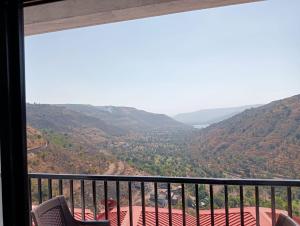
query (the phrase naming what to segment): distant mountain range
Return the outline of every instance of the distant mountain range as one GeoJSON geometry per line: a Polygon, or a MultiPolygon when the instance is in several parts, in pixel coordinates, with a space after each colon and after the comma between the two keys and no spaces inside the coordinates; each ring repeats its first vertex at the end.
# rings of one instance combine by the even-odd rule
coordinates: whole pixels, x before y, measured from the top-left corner
{"type": "Polygon", "coordinates": [[[139,132],[153,130],[187,129],[189,127],[165,115],[151,113],[133,108],[127,107],[103,106],[98,106],[74,104],[57,105],[41,104],[27,104],[27,120],[29,125],[39,129],[52,129],[59,132],[69,131],[75,128],[95,128],[104,134],[115,136],[121,135],[132,132],[139,132]]]}
{"type": "MultiPolygon", "coordinates": [[[[184,175],[224,177],[299,178],[300,166],[300,94],[292,97],[272,102],[262,106],[256,105],[225,109],[215,109],[190,113],[192,115],[201,116],[198,121],[183,121],[188,124],[202,124],[206,123],[211,125],[201,130],[196,130],[163,114],[156,114],[128,107],[80,105],[69,104],[65,105],[27,104],[28,131],[28,145],[35,147],[46,139],[49,143],[47,150],[51,152],[46,160],[38,153],[31,156],[31,165],[33,170],[35,166],[40,166],[36,162],[57,161],[61,158],[68,159],[80,163],[84,157],[86,161],[92,161],[94,155],[101,155],[100,162],[109,168],[120,160],[126,162],[135,168],[149,173],[168,176],[177,175],[184,175]],[[56,160],[50,159],[53,153],[56,160]],[[82,155],[83,151],[87,155],[82,155]],[[97,150],[101,150],[100,154],[97,150]]],[[[65,169],[57,163],[55,171],[67,172],[72,166],[65,169]]],[[[97,171],[97,165],[95,161],[91,171],[100,173],[102,169],[97,171]]],[[[83,174],[83,166],[77,171],[83,174]]],[[[185,115],[174,117],[177,119],[185,115]]],[[[51,163],[47,169],[51,167],[51,163]]]]}
{"type": "Polygon", "coordinates": [[[219,122],[229,118],[237,114],[242,112],[247,109],[254,108],[259,106],[261,105],[246,105],[248,106],[243,106],[228,108],[224,108],[208,109],[196,111],[195,112],[183,113],[176,115],[173,118],[178,121],[189,125],[207,125],[219,122]]]}
{"type": "Polygon", "coordinates": [[[228,172],[228,176],[235,176],[242,175],[246,177],[284,177],[299,178],[300,166],[300,94],[292,97],[272,102],[263,106],[246,110],[228,119],[210,126],[199,131],[189,149],[191,152],[191,158],[197,160],[199,165],[204,165],[208,167],[217,169],[224,173],[228,172]]]}

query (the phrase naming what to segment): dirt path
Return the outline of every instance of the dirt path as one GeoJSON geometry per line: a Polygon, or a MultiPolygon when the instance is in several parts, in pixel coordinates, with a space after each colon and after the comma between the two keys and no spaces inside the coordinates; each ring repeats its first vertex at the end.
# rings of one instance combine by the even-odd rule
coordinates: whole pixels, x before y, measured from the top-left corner
{"type": "Polygon", "coordinates": [[[109,167],[108,167],[107,171],[104,172],[104,175],[120,175],[124,173],[125,169],[125,164],[121,161],[116,161],[118,162],[114,162],[110,163],[109,167]]]}
{"type": "Polygon", "coordinates": [[[48,142],[47,142],[41,146],[28,149],[27,150],[28,153],[35,153],[43,150],[47,148],[48,146],[48,142]]]}
{"type": "Polygon", "coordinates": [[[113,175],[116,170],[116,163],[112,162],[114,163],[110,163],[108,168],[107,171],[106,171],[102,174],[107,175],[113,175]]]}
{"type": "Polygon", "coordinates": [[[122,161],[118,161],[117,164],[117,171],[115,173],[116,175],[120,175],[124,173],[125,169],[125,166],[123,162],[122,161]]]}

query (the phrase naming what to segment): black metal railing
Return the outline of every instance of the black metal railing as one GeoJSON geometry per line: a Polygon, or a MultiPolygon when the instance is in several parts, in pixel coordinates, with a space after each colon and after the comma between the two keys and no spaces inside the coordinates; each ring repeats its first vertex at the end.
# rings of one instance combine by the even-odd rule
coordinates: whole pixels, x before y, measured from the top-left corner
{"type": "Polygon", "coordinates": [[[155,223],[159,226],[158,189],[158,184],[166,184],[169,225],[172,225],[172,208],[171,185],[176,184],[180,185],[181,189],[181,193],[182,225],[186,225],[186,204],[185,199],[186,190],[192,191],[195,196],[195,210],[196,226],[201,224],[200,214],[201,210],[199,203],[199,185],[203,185],[207,186],[209,196],[210,224],[215,225],[214,191],[214,187],[223,186],[225,217],[225,225],[229,225],[229,186],[235,186],[238,191],[234,193],[239,197],[240,219],[240,224],[244,226],[244,207],[245,203],[244,198],[244,186],[252,187],[254,191],[254,200],[256,216],[256,225],[259,226],[260,216],[260,187],[264,187],[264,191],[268,189],[270,196],[270,202],[272,225],[275,225],[276,217],[276,189],[286,191],[286,210],[289,216],[293,217],[293,208],[292,206],[293,200],[300,195],[293,197],[291,189],[300,188],[300,180],[284,180],[262,179],[223,179],[201,178],[168,177],[154,176],[123,176],[101,175],[45,174],[29,173],[30,195],[30,207],[35,203],[42,203],[44,200],[52,198],[54,188],[53,183],[56,182],[56,193],[60,195],[64,194],[64,191],[68,190],[68,199],[73,216],[74,214],[75,203],[74,194],[76,189],[80,195],[80,203],[82,220],[85,220],[85,213],[87,205],[86,200],[86,189],[89,185],[91,192],[91,202],[90,207],[96,220],[99,210],[97,204],[97,198],[101,195],[104,197],[103,204],[103,212],[105,219],[109,219],[109,205],[108,207],[110,187],[109,184],[113,183],[116,200],[117,226],[121,225],[121,218],[120,211],[122,197],[120,192],[121,182],[123,190],[125,183],[127,196],[126,197],[128,205],[130,225],[133,225],[133,184],[138,182],[139,195],[142,211],[142,224],[146,226],[146,215],[145,184],[153,184],[155,216],[155,223]],[[97,187],[100,180],[103,194],[97,194],[97,187]],[[78,186],[74,189],[74,182],[78,182],[78,186]]]}

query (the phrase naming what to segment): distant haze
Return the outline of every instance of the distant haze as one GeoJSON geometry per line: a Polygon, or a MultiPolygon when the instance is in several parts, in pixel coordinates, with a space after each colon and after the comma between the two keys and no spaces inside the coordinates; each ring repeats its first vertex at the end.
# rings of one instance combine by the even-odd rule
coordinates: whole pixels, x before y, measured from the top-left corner
{"type": "Polygon", "coordinates": [[[26,63],[26,92],[27,102],[55,104],[91,104],[95,106],[127,106],[151,112],[172,115],[204,109],[222,108],[258,104],[264,104],[300,93],[300,31],[299,27],[300,15],[300,0],[283,1],[273,0],[176,14],[63,31],[25,37],[26,63]]]}
{"type": "Polygon", "coordinates": [[[184,113],[174,116],[174,119],[180,122],[198,127],[205,127],[211,124],[219,122],[229,118],[237,114],[242,112],[247,109],[256,108],[254,107],[262,106],[260,105],[250,105],[246,106],[236,107],[231,108],[227,108],[207,109],[194,112],[184,113]]]}

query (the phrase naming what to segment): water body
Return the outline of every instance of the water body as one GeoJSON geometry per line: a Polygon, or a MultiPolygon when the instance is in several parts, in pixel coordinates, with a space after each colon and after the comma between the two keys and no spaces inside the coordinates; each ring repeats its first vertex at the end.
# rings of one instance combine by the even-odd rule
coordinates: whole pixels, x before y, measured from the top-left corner
{"type": "Polygon", "coordinates": [[[211,124],[199,124],[197,125],[193,125],[194,128],[198,129],[202,129],[207,127],[211,124]]]}

